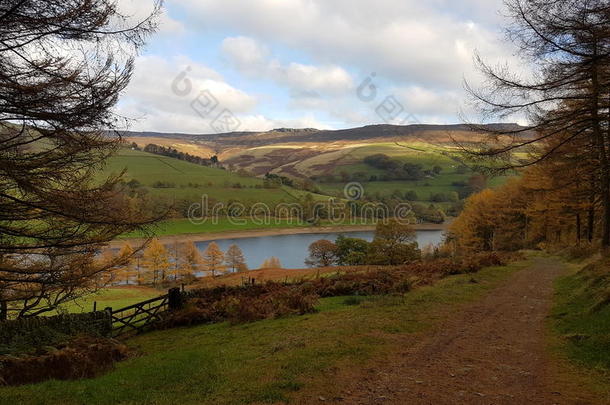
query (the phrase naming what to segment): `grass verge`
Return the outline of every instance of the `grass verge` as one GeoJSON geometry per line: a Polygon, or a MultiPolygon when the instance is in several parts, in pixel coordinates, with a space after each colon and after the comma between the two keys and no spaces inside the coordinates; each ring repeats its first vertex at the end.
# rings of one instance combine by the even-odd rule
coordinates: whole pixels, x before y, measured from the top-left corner
{"type": "Polygon", "coordinates": [[[555,337],[555,351],[572,362],[579,370],[583,380],[597,392],[610,395],[610,305],[607,301],[610,297],[610,276],[608,261],[598,261],[583,267],[577,264],[569,264],[570,274],[557,280],[555,284],[555,304],[551,318],[551,324],[555,337]]]}

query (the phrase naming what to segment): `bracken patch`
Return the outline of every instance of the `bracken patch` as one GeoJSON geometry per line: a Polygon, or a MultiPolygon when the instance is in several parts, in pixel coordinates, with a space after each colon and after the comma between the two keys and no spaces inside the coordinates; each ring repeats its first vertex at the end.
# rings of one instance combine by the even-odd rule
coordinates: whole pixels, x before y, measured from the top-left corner
{"type": "Polygon", "coordinates": [[[113,367],[114,363],[124,359],[130,355],[130,351],[127,346],[111,339],[81,336],[55,348],[40,349],[35,355],[15,356],[0,356],[0,385],[19,385],[40,382],[50,379],[69,380],[94,377],[107,371],[113,367]]]}

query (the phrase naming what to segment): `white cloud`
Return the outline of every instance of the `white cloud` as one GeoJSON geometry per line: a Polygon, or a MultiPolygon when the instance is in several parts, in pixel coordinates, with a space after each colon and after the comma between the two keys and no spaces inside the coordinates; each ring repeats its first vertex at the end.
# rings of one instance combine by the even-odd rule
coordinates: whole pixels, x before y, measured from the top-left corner
{"type": "Polygon", "coordinates": [[[118,112],[131,118],[141,118],[141,122],[137,123],[134,128],[164,131],[195,130],[202,132],[207,120],[213,119],[221,110],[227,109],[236,114],[249,113],[255,108],[258,101],[256,97],[234,87],[227,83],[219,73],[186,57],[162,58],[158,56],[144,56],[137,59],[135,72],[131,82],[121,101],[118,112]],[[191,104],[204,90],[211,98],[212,102],[216,107],[214,111],[204,114],[198,114],[191,104]]]}
{"type": "Polygon", "coordinates": [[[258,76],[266,73],[269,62],[270,54],[269,50],[257,41],[248,37],[239,36],[237,37],[230,37],[223,40],[221,47],[221,51],[226,60],[240,71],[251,76],[258,76]]]}
{"type": "Polygon", "coordinates": [[[303,94],[309,95],[314,94],[341,94],[353,89],[353,81],[350,74],[340,66],[334,65],[316,66],[297,63],[282,64],[278,59],[272,59],[268,48],[253,38],[240,36],[227,38],[222,42],[221,50],[224,57],[231,65],[243,73],[251,77],[264,78],[269,78],[290,89],[294,97],[299,97],[303,94]]]}
{"type": "Polygon", "coordinates": [[[255,131],[265,131],[280,127],[303,127],[330,128],[325,124],[306,114],[301,118],[280,119],[276,117],[270,118],[253,112],[259,99],[228,84],[219,73],[186,57],[176,57],[169,60],[156,56],[145,56],[137,59],[135,74],[117,109],[117,113],[133,120],[129,129],[143,131],[200,133],[212,133],[217,132],[210,126],[219,113],[227,108],[237,119],[240,125],[234,130],[255,131]],[[192,106],[193,102],[203,91],[212,96],[216,106],[210,114],[200,115],[192,106]]]}
{"type": "Polygon", "coordinates": [[[254,2],[242,1],[228,2],[220,0],[175,0],[189,11],[191,18],[222,28],[231,28],[268,42],[277,42],[289,47],[303,51],[323,65],[358,66],[366,75],[372,71],[395,80],[429,86],[451,88],[459,87],[464,75],[475,77],[471,55],[476,48],[492,60],[512,60],[512,50],[499,36],[495,29],[488,28],[498,21],[497,10],[501,8],[501,1],[466,0],[462,2],[439,0],[424,2],[417,0],[380,0],[373,2],[366,0],[261,0],[254,2]],[[477,21],[469,13],[476,12],[477,21]]]}
{"type": "Polygon", "coordinates": [[[280,119],[271,119],[261,115],[250,115],[241,118],[243,128],[248,128],[248,130],[259,131],[267,131],[279,128],[305,128],[328,129],[332,129],[332,127],[318,120],[312,115],[306,115],[298,118],[280,119]]]}
{"type": "MultiPolygon", "coordinates": [[[[228,74],[231,84],[217,71],[182,57],[166,58],[151,56],[139,60],[134,78],[120,108],[138,116],[145,114],[149,119],[138,124],[139,128],[170,131],[211,132],[208,125],[191,109],[190,104],[197,91],[208,89],[223,107],[236,113],[244,130],[263,130],[283,126],[324,128],[331,123],[336,127],[356,126],[384,122],[374,110],[385,97],[394,95],[408,113],[415,115],[421,122],[447,123],[459,121],[459,112],[468,108],[462,84],[464,77],[477,88],[481,79],[474,68],[473,55],[475,49],[493,65],[499,62],[508,62],[510,66],[517,66],[514,50],[508,42],[503,40],[498,28],[503,22],[497,10],[501,9],[503,0],[430,0],[426,2],[415,0],[262,0],[256,1],[188,0],[171,0],[172,11],[179,9],[180,22],[165,15],[160,34],[189,36],[178,45],[183,53],[199,51],[192,44],[199,35],[204,49],[200,57],[211,57],[209,50],[216,50],[218,37],[225,38],[220,45],[221,60],[213,60],[209,63],[226,62],[242,75],[228,74]],[[187,73],[194,93],[181,97],[170,91],[172,80],[188,65],[192,69],[187,73]],[[371,72],[376,72],[377,99],[365,102],[356,96],[356,89],[371,72]],[[250,94],[240,88],[256,89],[260,94],[250,94]],[[302,117],[282,120],[281,116],[302,117]]],[[[138,14],[142,12],[138,5],[151,0],[126,0],[138,14]]],[[[527,74],[526,69],[516,69],[519,73],[527,74]]],[[[173,48],[164,51],[171,55],[173,48]]]]}
{"type": "MultiPolygon", "coordinates": [[[[134,24],[141,21],[149,16],[153,10],[154,2],[150,0],[121,0],[118,4],[121,13],[129,17],[129,24],[134,24]]],[[[159,25],[158,30],[159,34],[164,35],[181,34],[185,33],[185,28],[183,23],[170,17],[166,12],[163,12],[158,21],[159,25]]]]}

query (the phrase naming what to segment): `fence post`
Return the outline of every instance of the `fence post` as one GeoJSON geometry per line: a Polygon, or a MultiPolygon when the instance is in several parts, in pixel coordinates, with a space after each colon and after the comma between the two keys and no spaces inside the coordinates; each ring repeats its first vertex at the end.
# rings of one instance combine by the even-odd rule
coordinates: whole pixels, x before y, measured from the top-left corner
{"type": "Polygon", "coordinates": [[[177,288],[172,288],[168,290],[168,306],[169,310],[177,310],[182,308],[182,294],[180,290],[180,288],[176,287],[177,288]]]}
{"type": "Polygon", "coordinates": [[[112,307],[106,307],[104,310],[106,317],[106,329],[105,334],[107,337],[112,336],[113,332],[113,318],[112,316],[113,312],[112,307]]]}

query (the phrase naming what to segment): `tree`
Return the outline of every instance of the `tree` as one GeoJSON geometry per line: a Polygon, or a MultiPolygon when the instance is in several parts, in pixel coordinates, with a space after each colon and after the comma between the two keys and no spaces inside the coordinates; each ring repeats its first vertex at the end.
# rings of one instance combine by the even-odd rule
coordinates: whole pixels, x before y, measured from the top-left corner
{"type": "Polygon", "coordinates": [[[134,276],[135,284],[139,286],[145,284],[146,280],[145,279],[145,272],[142,267],[142,263],[143,255],[142,251],[140,251],[135,254],[133,258],[134,272],[134,276]]]}
{"type": "Polygon", "coordinates": [[[155,219],[130,206],[119,181],[121,176],[113,176],[104,181],[95,175],[99,168],[122,142],[115,131],[121,124],[121,119],[112,112],[119,95],[128,84],[133,70],[133,56],[153,31],[160,4],[156,4],[153,13],[142,21],[133,23],[118,11],[117,2],[112,0],[76,1],[5,0],[0,3],[0,258],[0,318],[33,316],[54,310],[60,305],[95,290],[102,274],[111,271],[117,264],[95,260],[96,253],[118,235],[141,228],[155,219]]]}
{"type": "Polygon", "coordinates": [[[322,239],[310,244],[309,249],[309,257],[305,261],[305,265],[312,267],[325,267],[330,266],[336,262],[337,258],[337,248],[336,244],[328,240],[322,239]]]}
{"type": "Polygon", "coordinates": [[[478,173],[474,173],[468,180],[468,186],[469,193],[474,194],[472,193],[477,193],[483,190],[487,187],[487,179],[485,175],[478,173]]]}
{"type": "Polygon", "coordinates": [[[98,286],[104,286],[113,284],[117,278],[117,272],[119,269],[116,265],[118,264],[117,257],[114,252],[110,249],[104,249],[99,257],[96,261],[100,266],[104,266],[108,267],[112,271],[104,272],[98,274],[95,281],[98,286]]]}
{"type": "Polygon", "coordinates": [[[366,264],[366,258],[370,243],[363,239],[355,238],[350,238],[340,234],[335,243],[336,245],[336,251],[337,261],[339,265],[355,266],[366,264]]]}
{"type": "Polygon", "coordinates": [[[419,259],[421,255],[416,240],[416,233],[413,227],[407,224],[402,224],[395,219],[391,219],[386,222],[379,222],[376,227],[374,239],[369,245],[366,262],[367,264],[388,265],[394,265],[405,264],[419,259]]]}
{"type": "Polygon", "coordinates": [[[225,269],[224,262],[224,254],[216,242],[210,242],[205,251],[204,252],[202,261],[204,270],[211,272],[213,277],[215,276],[217,271],[221,271],[225,269]]]}
{"type": "Polygon", "coordinates": [[[135,251],[129,243],[125,242],[122,247],[119,253],[119,257],[121,258],[121,266],[119,269],[119,279],[127,285],[132,281],[137,274],[135,265],[134,260],[135,251]]]}
{"type": "Polygon", "coordinates": [[[277,257],[273,256],[264,261],[261,267],[261,269],[281,269],[282,267],[280,261],[277,257]]]}
{"type": "Polygon", "coordinates": [[[419,198],[417,192],[413,190],[410,190],[405,193],[405,200],[410,201],[417,201],[419,198]]]}
{"type": "Polygon", "coordinates": [[[518,45],[525,63],[534,69],[534,74],[521,76],[512,73],[506,68],[494,68],[486,64],[478,57],[479,68],[487,77],[487,85],[481,90],[469,89],[484,116],[506,118],[517,115],[527,117],[531,124],[526,128],[500,128],[490,133],[493,142],[478,150],[463,148],[470,154],[479,157],[490,157],[494,159],[493,169],[501,169],[529,167],[570,149],[581,159],[593,163],[591,175],[598,183],[597,195],[602,204],[602,248],[610,248],[610,135],[608,131],[610,119],[607,113],[609,105],[608,91],[610,80],[608,69],[610,58],[610,16],[606,2],[559,0],[550,2],[539,0],[507,0],[506,5],[513,24],[507,29],[510,40],[518,45]],[[541,147],[536,152],[515,162],[512,151],[530,152],[532,147],[541,147]]]}
{"type": "Polygon", "coordinates": [[[561,246],[578,244],[585,235],[589,241],[593,239],[595,223],[595,203],[591,201],[591,184],[577,180],[585,177],[591,162],[584,161],[574,162],[571,155],[561,154],[549,158],[537,165],[524,170],[520,178],[511,180],[501,187],[491,190],[487,189],[470,197],[466,202],[464,209],[460,215],[451,225],[447,233],[447,244],[456,252],[507,250],[516,250],[530,247],[535,248],[545,247],[550,245],[561,246]],[[565,176],[567,166],[571,175],[565,176]]]}
{"type": "Polygon", "coordinates": [[[174,240],[169,251],[169,266],[167,271],[166,276],[168,280],[177,281],[185,273],[185,269],[182,262],[182,244],[175,240],[174,240]]]}
{"type": "Polygon", "coordinates": [[[225,255],[225,261],[227,265],[231,270],[232,272],[239,271],[240,268],[243,269],[245,264],[245,259],[242,251],[236,244],[232,244],[228,249],[225,255]]]}
{"type": "Polygon", "coordinates": [[[143,256],[143,264],[148,271],[146,279],[154,285],[155,285],[159,282],[165,281],[168,269],[170,268],[170,263],[168,251],[162,243],[154,237],[145,250],[143,256]]]}
{"type": "Polygon", "coordinates": [[[182,244],[180,251],[179,261],[180,265],[181,273],[184,275],[190,275],[194,277],[200,270],[203,260],[199,250],[196,246],[194,242],[190,241],[182,244]]]}

